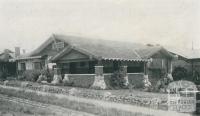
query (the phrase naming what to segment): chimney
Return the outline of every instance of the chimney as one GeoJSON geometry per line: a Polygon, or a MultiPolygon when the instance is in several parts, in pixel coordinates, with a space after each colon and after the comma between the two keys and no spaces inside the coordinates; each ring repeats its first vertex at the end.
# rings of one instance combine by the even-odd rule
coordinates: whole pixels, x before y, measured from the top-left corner
{"type": "Polygon", "coordinates": [[[15,47],[15,57],[21,56],[20,55],[20,47],[15,47]]]}
{"type": "Polygon", "coordinates": [[[8,49],[4,49],[4,53],[7,54],[9,53],[9,50],[8,49]]]}
{"type": "Polygon", "coordinates": [[[25,49],[22,50],[23,52],[24,55],[26,52],[26,50],[25,49]]]}
{"type": "Polygon", "coordinates": [[[151,47],[155,46],[152,44],[146,44],[147,46],[151,47]]]}

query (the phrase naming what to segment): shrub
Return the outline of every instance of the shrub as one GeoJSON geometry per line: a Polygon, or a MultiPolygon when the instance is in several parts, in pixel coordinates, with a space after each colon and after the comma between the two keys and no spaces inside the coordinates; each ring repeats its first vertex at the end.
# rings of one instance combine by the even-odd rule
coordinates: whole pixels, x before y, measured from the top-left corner
{"type": "Polygon", "coordinates": [[[172,73],[172,74],[174,81],[185,79],[187,78],[187,70],[185,68],[181,67],[176,67],[172,73]]]}
{"type": "Polygon", "coordinates": [[[188,81],[192,81],[196,84],[199,85],[200,83],[200,75],[198,71],[194,70],[194,71],[189,73],[187,79],[188,81]]]}
{"type": "Polygon", "coordinates": [[[162,70],[161,68],[160,73],[161,78],[163,78],[167,77],[167,73],[163,68],[162,70]]]}
{"type": "Polygon", "coordinates": [[[52,71],[48,69],[44,69],[40,70],[28,70],[24,71],[21,75],[18,76],[18,79],[24,81],[29,81],[36,82],[38,79],[40,75],[41,74],[42,74],[46,75],[47,79],[48,80],[46,81],[50,83],[53,79],[53,71],[52,71]]]}
{"type": "Polygon", "coordinates": [[[25,80],[25,76],[23,75],[18,75],[17,79],[21,81],[25,80]]]}
{"type": "Polygon", "coordinates": [[[121,88],[125,88],[126,87],[125,83],[126,81],[124,77],[125,75],[124,71],[120,70],[119,71],[115,71],[111,76],[110,80],[110,84],[113,88],[117,89],[121,88]]]}
{"type": "Polygon", "coordinates": [[[53,70],[47,69],[45,69],[42,71],[45,76],[46,74],[47,80],[48,84],[49,83],[53,80],[53,76],[54,76],[53,70]]]}
{"type": "Polygon", "coordinates": [[[7,71],[1,71],[0,74],[0,80],[6,80],[6,79],[8,75],[7,71]]]}
{"type": "Polygon", "coordinates": [[[26,71],[22,74],[22,75],[21,79],[24,80],[29,81],[36,82],[38,78],[41,73],[41,71],[39,70],[28,70],[26,71]]]}

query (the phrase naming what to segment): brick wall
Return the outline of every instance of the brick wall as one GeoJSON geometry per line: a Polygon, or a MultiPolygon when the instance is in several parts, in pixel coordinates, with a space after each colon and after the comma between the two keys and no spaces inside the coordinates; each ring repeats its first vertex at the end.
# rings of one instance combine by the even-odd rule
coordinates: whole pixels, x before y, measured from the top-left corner
{"type": "MultiPolygon", "coordinates": [[[[93,84],[94,80],[95,74],[68,74],[70,85],[71,83],[71,86],[81,87],[88,88],[93,84]]],[[[107,86],[110,87],[110,83],[109,80],[111,76],[111,74],[104,74],[104,80],[107,86]]]]}
{"type": "Polygon", "coordinates": [[[104,74],[104,80],[108,89],[112,88],[110,85],[110,80],[112,73],[106,73],[108,74],[104,74]]]}
{"type": "MultiPolygon", "coordinates": [[[[80,87],[88,88],[93,84],[94,80],[94,78],[95,74],[68,74],[69,80],[71,84],[71,86],[75,86],[80,87]]],[[[142,73],[128,73],[129,83],[134,85],[137,88],[141,88],[143,84],[142,83],[143,78],[144,74],[142,73]]],[[[106,74],[104,74],[104,80],[106,84],[107,87],[110,88],[111,88],[110,85],[110,79],[112,74],[110,73],[106,74]]]]}
{"type": "Polygon", "coordinates": [[[95,74],[69,74],[68,77],[69,77],[69,81],[71,84],[71,86],[75,86],[80,87],[88,88],[93,84],[94,80],[94,78],[95,74]]]}

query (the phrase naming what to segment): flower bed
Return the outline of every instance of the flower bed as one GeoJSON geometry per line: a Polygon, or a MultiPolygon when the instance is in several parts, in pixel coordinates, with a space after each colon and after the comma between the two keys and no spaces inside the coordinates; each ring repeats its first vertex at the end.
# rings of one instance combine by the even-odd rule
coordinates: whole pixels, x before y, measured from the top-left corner
{"type": "Polygon", "coordinates": [[[155,98],[154,96],[152,97],[147,96],[147,97],[140,95],[134,95],[134,92],[133,94],[125,95],[127,94],[117,95],[111,93],[113,92],[107,92],[109,91],[102,92],[102,91],[86,89],[72,88],[61,87],[49,85],[41,85],[43,84],[25,82],[29,84],[25,84],[28,86],[21,86],[23,82],[15,81],[10,81],[5,85],[10,86],[17,87],[21,87],[37,91],[41,91],[45,92],[62,94],[76,96],[86,98],[101,100],[120,103],[129,104],[135,105],[148,107],[152,108],[157,109],[167,110],[167,99],[166,97],[162,98],[158,97],[155,98]]]}

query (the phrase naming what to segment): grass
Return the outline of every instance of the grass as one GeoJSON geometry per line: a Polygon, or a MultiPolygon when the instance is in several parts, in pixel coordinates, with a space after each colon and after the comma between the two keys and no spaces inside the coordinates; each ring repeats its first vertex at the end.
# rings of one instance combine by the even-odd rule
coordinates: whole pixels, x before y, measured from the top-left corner
{"type": "Polygon", "coordinates": [[[25,105],[18,104],[16,103],[10,102],[0,99],[0,111],[2,115],[5,114],[3,115],[8,114],[12,114],[14,116],[33,116],[37,115],[46,116],[52,115],[52,116],[55,114],[48,112],[50,111],[43,110],[38,108],[25,105]]]}

